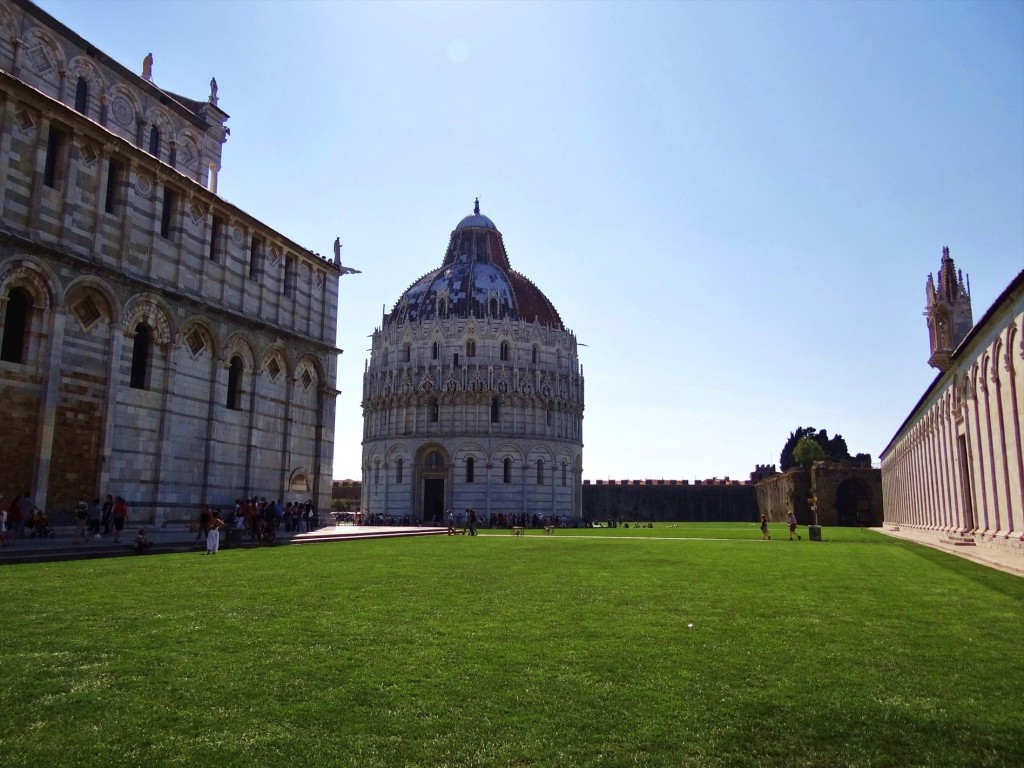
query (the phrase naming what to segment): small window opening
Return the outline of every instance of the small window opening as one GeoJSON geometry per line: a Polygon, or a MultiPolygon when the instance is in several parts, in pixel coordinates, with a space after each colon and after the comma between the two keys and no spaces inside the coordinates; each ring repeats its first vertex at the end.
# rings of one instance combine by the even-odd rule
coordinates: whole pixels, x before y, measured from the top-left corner
{"type": "Polygon", "coordinates": [[[491,423],[499,423],[500,419],[500,414],[499,401],[497,397],[493,397],[491,401],[490,417],[491,423]]]}
{"type": "Polygon", "coordinates": [[[161,138],[159,128],[155,126],[153,126],[150,131],[149,144],[149,153],[159,159],[160,143],[161,138]]]}
{"type": "Polygon", "coordinates": [[[173,219],[176,212],[177,204],[177,194],[172,190],[165,188],[162,206],[160,232],[161,237],[169,240],[171,236],[173,219]]]}
{"type": "Polygon", "coordinates": [[[474,458],[470,457],[466,459],[466,483],[475,483],[475,462],[474,458]]]}
{"type": "Polygon", "coordinates": [[[537,477],[536,479],[537,485],[544,485],[544,463],[543,459],[538,459],[536,465],[537,477]]]}
{"type": "Polygon", "coordinates": [[[227,398],[226,407],[230,410],[241,410],[241,389],[244,367],[243,361],[237,356],[233,356],[229,364],[228,375],[227,398]]]}
{"type": "Polygon", "coordinates": [[[500,360],[508,362],[509,358],[509,354],[510,348],[508,342],[502,341],[500,347],[500,360]]]}
{"type": "Polygon", "coordinates": [[[250,249],[249,270],[249,278],[254,280],[259,278],[262,241],[258,236],[251,237],[250,249]]]}
{"type": "Polygon", "coordinates": [[[124,168],[122,164],[111,157],[108,161],[107,183],[104,209],[106,213],[111,214],[117,213],[119,206],[124,175],[124,168]]]}
{"type": "Polygon", "coordinates": [[[396,479],[396,484],[401,484],[403,481],[404,461],[402,458],[398,458],[396,462],[396,471],[395,475],[396,479]]]}
{"type": "Polygon", "coordinates": [[[27,361],[27,353],[32,303],[31,299],[27,291],[22,288],[15,288],[10,291],[4,316],[3,340],[0,349],[0,360],[7,362],[22,364],[27,361]]]}
{"type": "Polygon", "coordinates": [[[148,390],[151,347],[151,327],[146,323],[141,321],[136,328],[133,343],[130,388],[148,390]]]}
{"type": "Polygon", "coordinates": [[[466,357],[468,358],[476,356],[476,345],[475,340],[471,339],[466,342],[466,357]]]}
{"type": "Polygon", "coordinates": [[[44,185],[50,188],[57,189],[63,180],[63,172],[66,159],[67,134],[62,130],[51,123],[49,130],[44,168],[44,185]]]}
{"type": "Polygon", "coordinates": [[[439,418],[439,409],[437,397],[432,397],[429,402],[428,409],[429,407],[429,418],[431,422],[438,422],[439,418]]]}
{"type": "Polygon", "coordinates": [[[220,255],[221,243],[221,239],[223,235],[223,220],[218,216],[215,213],[212,218],[210,234],[209,255],[210,260],[216,262],[220,255]]]}
{"type": "Polygon", "coordinates": [[[80,76],[76,84],[75,101],[75,109],[83,115],[87,115],[88,105],[88,83],[86,79],[80,76]]]}
{"type": "Polygon", "coordinates": [[[512,481],[512,462],[510,458],[505,458],[503,461],[503,484],[510,484],[512,481]]]}

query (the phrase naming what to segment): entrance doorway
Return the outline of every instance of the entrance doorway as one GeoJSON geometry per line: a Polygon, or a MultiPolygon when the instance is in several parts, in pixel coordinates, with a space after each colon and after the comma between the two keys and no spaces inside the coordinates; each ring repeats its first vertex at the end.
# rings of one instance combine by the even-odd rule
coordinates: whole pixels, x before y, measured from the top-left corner
{"type": "Polygon", "coordinates": [[[836,493],[836,502],[837,524],[841,526],[853,526],[868,527],[881,525],[881,520],[872,514],[870,492],[865,483],[855,480],[847,480],[838,487],[836,493]]]}
{"type": "Polygon", "coordinates": [[[443,519],[445,491],[445,480],[441,478],[424,478],[422,518],[426,524],[440,525],[443,519]]]}

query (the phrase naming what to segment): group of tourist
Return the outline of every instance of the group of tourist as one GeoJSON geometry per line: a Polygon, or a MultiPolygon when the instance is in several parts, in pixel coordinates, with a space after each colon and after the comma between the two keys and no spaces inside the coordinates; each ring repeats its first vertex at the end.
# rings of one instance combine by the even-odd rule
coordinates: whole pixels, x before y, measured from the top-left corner
{"type": "MultiPolygon", "coordinates": [[[[797,520],[794,512],[790,511],[787,517],[787,523],[789,531],[789,540],[802,540],[802,536],[797,533],[797,520]]],[[[762,540],[770,540],[771,538],[768,527],[769,520],[765,514],[761,514],[760,527],[762,535],[762,540]]]]}
{"type": "MultiPolygon", "coordinates": [[[[310,532],[319,528],[318,514],[312,499],[302,502],[285,502],[281,499],[254,498],[237,499],[233,508],[223,522],[223,526],[248,532],[251,544],[264,543],[275,543],[278,531],[299,533],[310,532]]],[[[198,532],[200,536],[209,534],[209,528],[204,523],[204,515],[214,514],[205,504],[198,520],[198,532]]]]}

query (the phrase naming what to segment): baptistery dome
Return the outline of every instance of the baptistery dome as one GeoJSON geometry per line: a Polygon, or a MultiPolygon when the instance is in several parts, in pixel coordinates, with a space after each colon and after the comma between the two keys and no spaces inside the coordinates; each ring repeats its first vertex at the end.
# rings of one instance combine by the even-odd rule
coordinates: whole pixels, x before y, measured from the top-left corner
{"type": "Polygon", "coordinates": [[[489,218],[479,213],[478,203],[473,214],[462,219],[451,235],[442,265],[419,279],[396,302],[391,319],[400,322],[413,322],[441,317],[463,318],[472,317],[535,321],[547,326],[562,328],[561,320],[553,305],[541,291],[525,277],[511,268],[501,234],[489,218]]]}
{"type": "Polygon", "coordinates": [[[478,201],[472,214],[463,218],[452,232],[442,264],[408,286],[373,334],[371,357],[364,373],[363,511],[416,522],[441,522],[445,511],[472,507],[487,523],[523,515],[560,518],[564,523],[580,518],[581,504],[583,382],[574,334],[566,329],[551,300],[527,278],[511,268],[502,235],[491,219],[480,213],[478,201]]]}

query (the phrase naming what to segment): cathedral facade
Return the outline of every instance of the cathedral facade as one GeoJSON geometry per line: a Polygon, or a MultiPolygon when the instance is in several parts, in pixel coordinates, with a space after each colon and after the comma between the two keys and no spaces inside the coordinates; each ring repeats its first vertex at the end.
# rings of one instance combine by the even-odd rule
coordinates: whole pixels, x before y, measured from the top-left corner
{"type": "Polygon", "coordinates": [[[447,510],[475,509],[484,521],[498,515],[557,516],[568,522],[578,521],[582,513],[582,428],[584,385],[574,333],[566,329],[555,307],[535,284],[511,268],[501,232],[477,207],[453,230],[442,265],[417,280],[405,291],[372,335],[371,356],[364,373],[363,394],[362,511],[417,523],[441,523],[447,510]]]}
{"type": "Polygon", "coordinates": [[[881,455],[885,524],[926,530],[960,544],[1004,549],[1024,554],[1024,441],[1021,434],[1024,415],[1024,271],[1017,275],[976,325],[972,321],[969,286],[955,266],[948,249],[944,249],[937,279],[927,278],[925,312],[931,352],[929,363],[940,371],[881,455]]]}
{"type": "Polygon", "coordinates": [[[334,428],[338,262],[324,259],[219,197],[216,191],[228,116],[220,107],[215,80],[206,99],[192,100],[158,87],[150,54],[138,74],[117,63],[27,0],[0,0],[0,413],[7,433],[0,445],[2,488],[7,501],[29,489],[37,506],[57,514],[80,501],[110,493],[127,499],[133,520],[155,524],[192,517],[199,504],[227,505],[243,494],[316,500],[321,509],[329,506],[334,428]]]}

